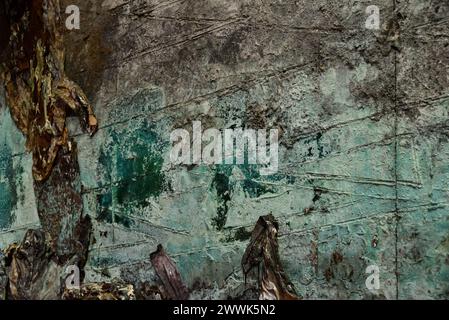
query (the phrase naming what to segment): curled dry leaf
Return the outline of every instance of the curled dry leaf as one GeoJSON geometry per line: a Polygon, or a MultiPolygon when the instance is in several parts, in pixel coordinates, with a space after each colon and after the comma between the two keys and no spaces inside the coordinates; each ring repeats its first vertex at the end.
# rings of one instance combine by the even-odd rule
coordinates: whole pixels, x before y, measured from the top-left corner
{"type": "Polygon", "coordinates": [[[52,256],[44,232],[37,230],[28,230],[20,244],[13,244],[8,247],[5,252],[6,258],[6,266],[8,281],[6,292],[7,298],[12,300],[35,299],[56,299],[59,284],[57,280],[57,268],[55,263],[51,260],[52,256]],[[52,281],[45,280],[50,278],[52,281]]]}
{"type": "Polygon", "coordinates": [[[260,288],[260,299],[265,300],[294,300],[298,299],[293,285],[289,280],[283,269],[280,260],[278,248],[278,241],[277,237],[279,226],[274,216],[270,214],[271,215],[261,216],[258,221],[252,232],[250,242],[242,258],[241,264],[245,278],[252,269],[262,267],[262,276],[259,280],[260,288]]]}
{"type": "Polygon", "coordinates": [[[162,245],[158,245],[157,250],[150,255],[151,262],[155,270],[163,285],[160,291],[164,293],[164,298],[171,300],[184,300],[188,299],[189,295],[188,289],[182,281],[179,271],[177,269],[175,264],[165,252],[162,245]]]}

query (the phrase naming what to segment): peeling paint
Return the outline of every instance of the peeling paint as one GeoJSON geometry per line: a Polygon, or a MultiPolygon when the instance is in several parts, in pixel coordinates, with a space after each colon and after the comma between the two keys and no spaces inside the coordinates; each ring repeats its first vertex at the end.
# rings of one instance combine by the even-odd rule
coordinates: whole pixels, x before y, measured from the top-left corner
{"type": "MultiPolygon", "coordinates": [[[[7,156],[0,155],[0,199],[9,209],[1,209],[0,247],[20,240],[28,229],[46,228],[61,265],[78,259],[87,287],[93,286],[95,295],[113,281],[134,287],[136,299],[163,298],[155,285],[159,280],[148,256],[160,244],[167,249],[193,299],[259,299],[258,279],[253,268],[246,280],[240,262],[250,241],[254,223],[262,215],[272,213],[277,222],[278,262],[299,296],[308,299],[448,299],[448,165],[449,149],[447,136],[448,101],[448,7],[444,1],[378,0],[382,16],[381,31],[363,30],[366,1],[255,1],[251,0],[201,1],[177,1],[151,8],[133,0],[128,2],[86,0],[79,3],[82,14],[82,29],[64,34],[65,66],[55,73],[77,81],[88,96],[100,121],[95,137],[81,130],[69,106],[63,106],[68,90],[53,90],[56,84],[40,66],[54,66],[46,60],[59,52],[42,40],[38,52],[15,64],[26,69],[15,71],[20,81],[9,85],[14,102],[34,101],[27,80],[38,77],[35,93],[42,93],[46,83],[50,86],[49,105],[54,107],[55,135],[45,133],[42,148],[62,140],[50,156],[40,148],[32,149],[50,163],[56,154],[47,178],[41,183],[33,182],[30,157],[25,152],[23,138],[8,118],[10,110],[18,127],[29,127],[22,108],[4,109],[5,93],[0,89],[0,138],[0,148],[7,156]],[[261,178],[251,166],[173,166],[169,160],[169,133],[175,128],[189,128],[194,120],[215,128],[280,128],[279,174],[261,178]],[[373,293],[365,287],[367,266],[379,266],[381,288],[373,293]],[[91,226],[81,227],[89,215],[91,226]]],[[[46,170],[38,160],[35,165],[38,178],[45,177],[46,170]]],[[[4,59],[12,51],[2,51],[0,60],[11,70],[11,63],[4,59]]],[[[8,45],[9,29],[0,35],[0,44],[8,45]]],[[[33,132],[23,134],[32,142],[40,136],[33,132]]],[[[85,127],[87,111],[83,112],[81,120],[85,127]]],[[[81,92],[66,82],[72,92],[81,92]]],[[[46,128],[43,120],[35,128],[46,128]]],[[[71,1],[60,0],[62,7],[71,1]]],[[[0,19],[2,29],[6,20],[0,19]]]]}

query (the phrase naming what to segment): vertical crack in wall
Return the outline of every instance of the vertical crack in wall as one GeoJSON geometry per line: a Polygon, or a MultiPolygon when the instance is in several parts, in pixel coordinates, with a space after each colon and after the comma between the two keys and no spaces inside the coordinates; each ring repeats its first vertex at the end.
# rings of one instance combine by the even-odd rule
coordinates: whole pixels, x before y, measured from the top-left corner
{"type": "MultiPolygon", "coordinates": [[[[394,140],[394,167],[395,189],[395,251],[395,267],[396,289],[396,300],[400,299],[399,298],[399,281],[398,258],[398,231],[400,218],[399,214],[398,191],[398,106],[397,85],[398,87],[397,78],[397,57],[398,53],[397,50],[394,50],[394,140]]],[[[396,4],[396,0],[393,0],[393,10],[394,14],[393,16],[395,27],[395,32],[400,33],[399,23],[397,22],[398,14],[396,11],[397,7],[396,4]]],[[[400,34],[397,36],[400,37],[400,34]]]]}

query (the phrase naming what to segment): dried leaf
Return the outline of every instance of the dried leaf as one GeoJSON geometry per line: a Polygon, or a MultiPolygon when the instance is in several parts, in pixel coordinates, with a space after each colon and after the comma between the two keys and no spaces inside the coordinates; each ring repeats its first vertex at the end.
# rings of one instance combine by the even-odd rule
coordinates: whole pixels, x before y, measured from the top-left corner
{"type": "Polygon", "coordinates": [[[8,299],[18,300],[29,299],[53,299],[57,298],[57,288],[59,285],[55,278],[57,273],[56,264],[51,261],[51,256],[45,235],[41,230],[28,230],[20,244],[11,244],[6,251],[6,258],[8,282],[7,295],[8,299]],[[44,280],[49,279],[53,281],[44,280]]]}
{"type": "Polygon", "coordinates": [[[174,263],[170,258],[165,252],[162,245],[158,245],[156,252],[151,253],[150,258],[153,266],[158,276],[163,284],[163,290],[165,294],[167,299],[176,300],[186,300],[189,296],[188,289],[182,281],[181,277],[174,263]]]}
{"type": "Polygon", "coordinates": [[[260,217],[256,225],[253,230],[249,244],[242,258],[241,265],[245,278],[249,272],[256,267],[262,266],[262,277],[259,281],[260,285],[260,299],[265,300],[294,300],[298,299],[293,285],[289,280],[283,269],[280,260],[278,248],[278,241],[277,237],[279,226],[274,216],[270,215],[260,217]]]}

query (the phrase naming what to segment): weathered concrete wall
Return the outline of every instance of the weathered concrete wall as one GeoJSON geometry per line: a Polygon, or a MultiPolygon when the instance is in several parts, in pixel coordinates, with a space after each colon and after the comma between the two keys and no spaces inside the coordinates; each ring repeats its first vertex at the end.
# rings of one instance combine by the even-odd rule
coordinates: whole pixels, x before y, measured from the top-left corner
{"type": "MultiPolygon", "coordinates": [[[[86,281],[107,280],[116,277],[135,283],[154,277],[148,256],[160,242],[176,262],[194,297],[222,298],[241,295],[244,287],[240,261],[251,231],[259,216],[272,212],[280,223],[280,254],[284,267],[303,298],[449,298],[449,269],[448,158],[449,6],[447,1],[391,0],[362,1],[252,0],[156,1],[84,0],[77,3],[81,9],[81,29],[66,33],[66,72],[84,89],[94,106],[100,129],[93,139],[82,133],[76,120],[70,123],[70,132],[77,142],[85,214],[92,216],[94,233],[86,268],[86,281]],[[204,128],[280,128],[279,173],[260,177],[256,166],[174,166],[169,162],[170,132],[177,128],[191,129],[192,121],[202,121],[204,128]],[[364,29],[366,6],[374,4],[381,8],[382,31],[364,29]],[[381,289],[374,294],[365,287],[365,267],[375,264],[380,268],[381,289]]],[[[31,158],[24,148],[24,139],[14,125],[4,101],[0,101],[0,247],[21,239],[26,229],[39,225],[31,172],[31,158]]],[[[74,2],[63,0],[62,7],[74,2]]]]}

